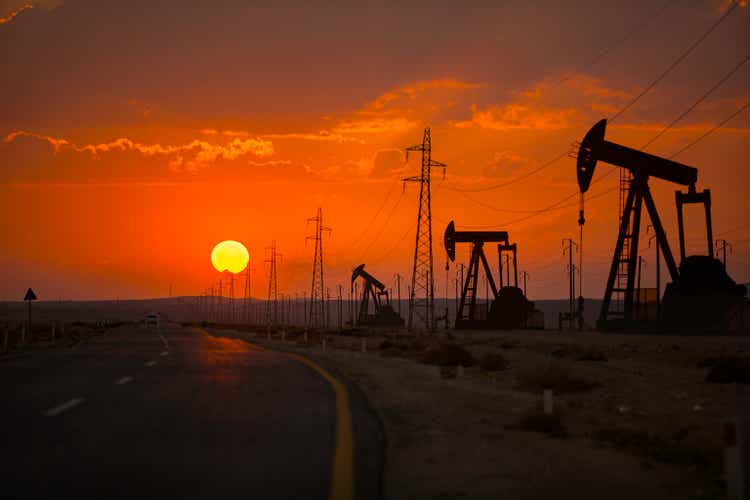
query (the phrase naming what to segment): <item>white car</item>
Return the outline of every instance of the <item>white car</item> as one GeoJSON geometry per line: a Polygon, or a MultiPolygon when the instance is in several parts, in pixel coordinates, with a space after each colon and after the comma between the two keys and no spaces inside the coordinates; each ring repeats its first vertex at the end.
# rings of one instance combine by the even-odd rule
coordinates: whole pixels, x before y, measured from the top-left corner
{"type": "Polygon", "coordinates": [[[144,322],[146,328],[150,328],[152,327],[158,329],[160,326],[160,315],[157,313],[152,313],[147,315],[144,322]]]}

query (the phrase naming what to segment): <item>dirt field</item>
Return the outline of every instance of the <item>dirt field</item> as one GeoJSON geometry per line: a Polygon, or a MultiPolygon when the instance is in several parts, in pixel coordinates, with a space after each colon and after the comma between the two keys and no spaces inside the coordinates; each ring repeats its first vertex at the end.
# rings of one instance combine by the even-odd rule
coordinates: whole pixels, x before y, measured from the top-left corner
{"type": "Polygon", "coordinates": [[[497,498],[499,493],[510,498],[566,498],[653,499],[722,498],[722,460],[719,427],[722,417],[738,416],[750,421],[750,384],[706,382],[712,367],[747,359],[750,354],[750,338],[658,336],[586,333],[566,334],[548,332],[466,333],[417,337],[403,333],[308,335],[307,344],[299,333],[278,331],[269,343],[267,333],[241,333],[255,341],[282,348],[299,348],[356,381],[379,410],[388,431],[389,441],[386,490],[389,498],[497,498]],[[439,367],[419,362],[442,343],[459,344],[477,359],[494,353],[495,369],[508,365],[502,371],[486,372],[476,365],[456,370],[456,378],[443,378],[439,367]],[[541,393],[546,386],[555,390],[555,416],[545,416],[541,409],[541,393]],[[363,338],[367,343],[367,354],[361,352],[363,338]]]}

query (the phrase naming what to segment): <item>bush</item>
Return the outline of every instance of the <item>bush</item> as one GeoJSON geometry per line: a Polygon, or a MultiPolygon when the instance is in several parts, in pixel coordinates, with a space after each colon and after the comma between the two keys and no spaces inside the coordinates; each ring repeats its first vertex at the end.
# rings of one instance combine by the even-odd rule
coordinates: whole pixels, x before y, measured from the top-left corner
{"type": "Polygon", "coordinates": [[[723,384],[730,383],[750,384],[750,358],[738,357],[722,357],[720,358],[708,358],[703,360],[704,366],[710,367],[710,370],[706,377],[706,382],[723,384]]]}
{"type": "Polygon", "coordinates": [[[543,412],[541,406],[538,405],[525,412],[516,424],[508,427],[511,429],[515,429],[542,433],[551,437],[562,438],[568,435],[561,413],[557,411],[551,414],[547,414],[543,412]]]}
{"type": "Polygon", "coordinates": [[[479,365],[481,372],[487,372],[502,371],[507,369],[509,365],[509,361],[500,354],[488,353],[480,357],[479,365]]]}
{"type": "Polygon", "coordinates": [[[656,461],[671,464],[692,466],[705,469],[718,462],[718,459],[700,449],[681,443],[679,439],[668,439],[649,432],[639,430],[618,428],[605,428],[595,431],[594,438],[598,441],[608,443],[616,448],[625,449],[648,457],[656,461]]]}
{"type": "Polygon", "coordinates": [[[477,363],[473,355],[457,344],[451,343],[444,343],[434,347],[428,348],[420,357],[421,362],[427,364],[441,366],[455,366],[460,365],[466,367],[473,366],[477,363]]]}
{"type": "Polygon", "coordinates": [[[539,370],[523,372],[519,374],[519,388],[533,392],[541,393],[546,389],[552,390],[557,394],[564,394],[585,392],[600,386],[598,382],[591,381],[585,378],[573,374],[569,368],[556,363],[551,363],[543,369],[539,370]]]}
{"type": "Polygon", "coordinates": [[[577,358],[578,361],[583,361],[604,362],[609,361],[605,353],[594,347],[588,347],[581,352],[577,358]]]}

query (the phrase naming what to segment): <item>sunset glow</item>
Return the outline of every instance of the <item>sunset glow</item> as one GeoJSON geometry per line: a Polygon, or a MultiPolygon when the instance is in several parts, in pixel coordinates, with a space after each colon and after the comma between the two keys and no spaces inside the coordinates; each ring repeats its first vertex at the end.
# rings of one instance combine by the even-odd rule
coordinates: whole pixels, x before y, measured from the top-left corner
{"type": "MultiPolygon", "coordinates": [[[[160,3],[42,2],[29,9],[17,1],[0,15],[13,20],[0,25],[4,86],[0,127],[0,264],[6,274],[0,282],[0,297],[11,298],[32,284],[42,297],[95,298],[150,297],[162,294],[171,282],[179,294],[196,295],[210,288],[215,277],[206,262],[206,249],[230,233],[261,259],[255,270],[257,283],[269,283],[264,251],[274,241],[284,258],[278,269],[279,292],[309,293],[313,251],[306,222],[321,207],[332,233],[325,245],[326,280],[332,286],[348,283],[352,269],[361,263],[392,287],[395,273],[411,278],[420,187],[400,181],[419,174],[419,154],[405,158],[404,149],[420,142],[425,126],[432,129],[432,157],[448,167],[432,171],[432,234],[441,235],[450,219],[459,227],[507,230],[519,249],[519,269],[530,273],[529,296],[539,299],[567,296],[566,258],[560,252],[560,239],[578,236],[578,193],[574,159],[565,155],[593,124],[627,106],[727,9],[726,1],[671,2],[663,11],[653,2],[589,2],[575,9],[555,2],[477,2],[474,7],[440,1],[431,7],[427,26],[422,2],[357,8],[353,5],[300,4],[288,10],[235,1],[218,9],[191,3],[178,9],[160,3]]],[[[750,282],[750,168],[750,108],[750,64],[746,64],[688,113],[680,116],[745,56],[750,43],[750,9],[741,5],[682,62],[607,127],[607,139],[697,167],[699,189],[712,189],[715,234],[734,244],[727,265],[735,281],[750,282]]],[[[618,168],[601,164],[587,193],[583,293],[596,298],[602,294],[618,230],[618,168]]],[[[668,235],[676,248],[675,185],[656,179],[651,184],[668,235]]],[[[687,214],[688,252],[702,251],[700,219],[687,214]]],[[[453,293],[456,270],[452,266],[447,284],[444,271],[436,274],[436,296],[453,293]]],[[[435,267],[443,269],[446,255],[435,239],[435,267]]],[[[649,262],[643,277],[653,287],[655,266],[649,262]]],[[[458,249],[457,263],[467,262],[469,249],[458,249]]]]}
{"type": "Polygon", "coordinates": [[[227,271],[236,274],[242,271],[246,268],[249,261],[249,253],[245,246],[239,242],[231,240],[226,240],[217,244],[212,251],[211,256],[211,261],[215,269],[220,272],[227,271]]]}

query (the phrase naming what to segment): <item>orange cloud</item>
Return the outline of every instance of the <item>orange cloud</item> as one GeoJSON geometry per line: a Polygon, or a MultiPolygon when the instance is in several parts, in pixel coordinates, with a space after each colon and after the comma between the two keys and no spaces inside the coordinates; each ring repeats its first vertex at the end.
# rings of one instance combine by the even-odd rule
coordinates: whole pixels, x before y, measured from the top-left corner
{"type": "Polygon", "coordinates": [[[10,22],[14,19],[21,13],[27,10],[35,8],[34,4],[27,3],[12,11],[5,16],[0,18],[0,25],[5,24],[10,22]]]}
{"type": "Polygon", "coordinates": [[[458,122],[454,126],[461,128],[478,127],[487,129],[504,131],[513,130],[553,130],[565,128],[570,125],[570,120],[576,113],[575,108],[557,109],[548,109],[522,104],[509,104],[504,106],[493,106],[480,110],[475,106],[471,106],[472,114],[471,120],[458,122]]]}
{"type": "Polygon", "coordinates": [[[585,110],[595,111],[597,116],[611,112],[632,96],[632,92],[605,86],[600,79],[584,74],[575,74],[557,82],[549,81],[540,82],[527,89],[514,93],[507,103],[491,105],[481,109],[475,105],[471,107],[472,116],[469,120],[459,121],[453,124],[460,128],[477,127],[494,130],[555,130],[567,128],[573,124],[573,120],[585,110]]]}
{"type": "Polygon", "coordinates": [[[272,155],[274,151],[272,142],[261,138],[234,139],[227,144],[215,144],[196,139],[181,145],[142,144],[127,138],[120,138],[106,143],[92,144],[81,146],[76,145],[65,139],[61,139],[25,131],[14,131],[5,137],[5,142],[10,143],[20,137],[29,137],[47,142],[52,145],[56,153],[62,148],[69,148],[74,151],[81,152],[87,152],[95,157],[102,153],[117,151],[135,151],[147,156],[163,155],[169,157],[169,165],[172,170],[177,171],[184,169],[191,172],[195,172],[220,159],[233,160],[249,154],[260,157],[272,155]]]}
{"type": "Polygon", "coordinates": [[[402,86],[384,93],[365,106],[365,110],[375,111],[384,109],[386,106],[403,99],[413,100],[418,96],[426,91],[439,89],[458,90],[465,90],[478,89],[486,85],[466,82],[450,78],[437,79],[420,81],[402,86]]]}

